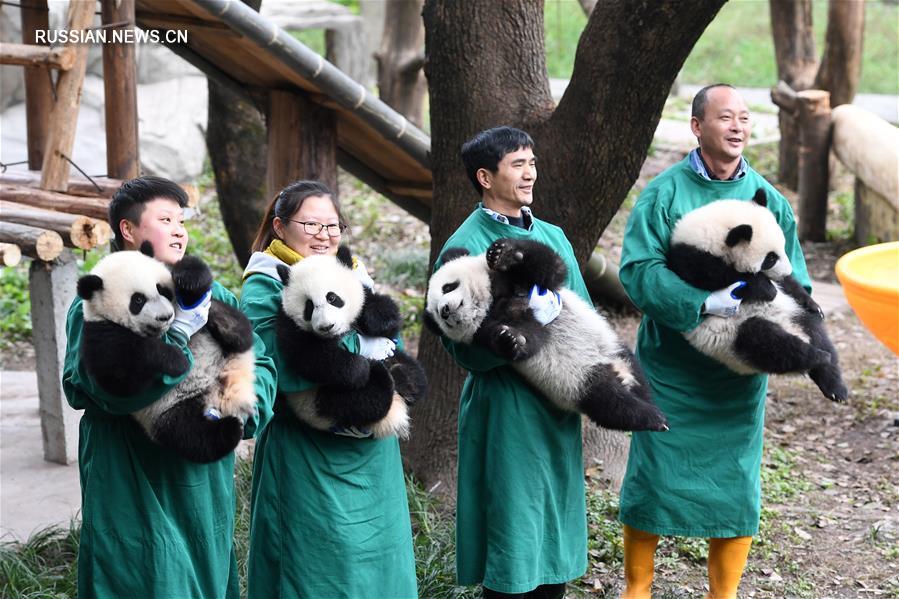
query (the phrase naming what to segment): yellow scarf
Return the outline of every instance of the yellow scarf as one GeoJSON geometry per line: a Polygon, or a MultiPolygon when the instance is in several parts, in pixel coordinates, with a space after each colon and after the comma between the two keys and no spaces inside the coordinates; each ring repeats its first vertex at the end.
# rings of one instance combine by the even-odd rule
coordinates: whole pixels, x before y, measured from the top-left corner
{"type": "Polygon", "coordinates": [[[263,253],[270,255],[290,266],[298,262],[304,257],[285,244],[281,239],[274,239],[268,247],[263,253]]]}
{"type": "MultiPolygon", "coordinates": [[[[268,247],[263,253],[270,255],[280,260],[289,266],[293,265],[303,259],[304,257],[285,244],[281,239],[274,239],[268,247]]],[[[356,256],[352,257],[352,267],[355,271],[359,266],[359,262],[356,256]]]]}

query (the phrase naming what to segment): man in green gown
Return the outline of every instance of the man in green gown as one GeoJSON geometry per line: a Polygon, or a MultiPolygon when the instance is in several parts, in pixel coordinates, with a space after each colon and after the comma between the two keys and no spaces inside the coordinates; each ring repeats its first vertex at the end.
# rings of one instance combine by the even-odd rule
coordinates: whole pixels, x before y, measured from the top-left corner
{"type": "MultiPolygon", "coordinates": [[[[82,495],[82,523],[78,560],[78,596],[82,599],[123,597],[144,598],[239,598],[239,583],[233,543],[235,503],[233,454],[213,463],[201,464],[186,461],[149,439],[130,414],[158,400],[188,375],[173,377],[160,374],[157,381],[140,396],[120,397],[104,392],[86,372],[79,353],[84,315],[81,299],[76,297],[67,315],[67,347],[63,376],[63,389],[71,407],[85,411],[80,423],[79,466],[82,495]]],[[[109,213],[118,249],[133,250],[149,240],[158,259],[172,265],[183,257],[189,237],[183,223],[183,209],[188,204],[185,192],[176,183],[156,177],[142,177],[124,183],[110,203],[109,213]]],[[[245,422],[244,435],[249,438],[270,418],[275,386],[274,367],[257,336],[254,341],[258,414],[245,422]]],[[[190,337],[206,320],[201,313],[194,324],[173,325],[163,339],[182,350],[193,368],[193,358],[188,345],[190,337]]],[[[210,296],[237,308],[237,299],[216,281],[210,296]]],[[[188,323],[193,315],[179,308],[182,323],[188,323]]]]}
{"type": "Polygon", "coordinates": [[[709,596],[714,599],[734,598],[754,534],[758,531],[760,508],[760,472],[767,375],[741,376],[693,349],[681,333],[697,326],[706,313],[724,317],[740,308],[727,289],[710,293],[690,286],[666,267],[666,254],[672,227],[684,214],[709,202],[726,198],[750,200],[759,187],[766,189],[769,207],[783,230],[794,277],[810,291],[810,285],[791,207],[785,198],[749,166],[742,154],[751,133],[750,113],[740,95],[729,85],[719,84],[702,89],[694,99],[691,127],[700,147],[655,178],[639,197],[628,222],[624,237],[620,278],[631,299],[645,313],[638,334],[636,353],[650,381],[655,401],[668,417],[670,431],[663,436],[634,432],[620,502],[620,519],[624,526],[625,572],[627,588],[622,596],[628,599],[649,599],[653,572],[653,555],[660,535],[709,537],[709,596]]]}
{"type": "MultiPolygon", "coordinates": [[[[586,568],[586,515],[580,414],[560,410],[532,388],[503,360],[485,349],[442,340],[458,364],[469,371],[460,399],[458,429],[457,542],[457,579],[461,585],[483,584],[485,597],[527,597],[555,599],[563,596],[566,582],[583,574],[586,568]]],[[[571,246],[560,228],[535,218],[529,209],[537,173],[532,140],[527,133],[505,126],[481,132],[463,146],[462,157],[469,177],[481,196],[482,201],[442,248],[464,247],[473,255],[484,253],[496,238],[512,238],[538,240],[554,248],[563,257],[569,272],[566,285],[586,301],[590,300],[571,246]]],[[[559,306],[541,306],[540,313],[549,314],[544,324],[558,314],[559,306]]]]}

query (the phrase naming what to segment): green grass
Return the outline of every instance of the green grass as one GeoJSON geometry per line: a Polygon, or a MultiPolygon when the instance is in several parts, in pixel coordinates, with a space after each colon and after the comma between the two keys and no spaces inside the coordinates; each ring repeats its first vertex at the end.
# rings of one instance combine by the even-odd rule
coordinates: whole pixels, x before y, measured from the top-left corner
{"type": "MultiPolygon", "coordinates": [[[[772,87],[777,81],[768,0],[730,0],[721,10],[703,34],[686,61],[681,73],[681,80],[686,83],[705,84],[724,81],[743,87],[772,87]]],[[[879,2],[867,2],[863,46],[863,59],[859,93],[899,94],[899,6],[879,2]]],[[[576,0],[546,0],[544,18],[547,71],[552,78],[570,78],[578,40],[587,20],[576,0]]],[[[817,54],[820,60],[827,23],[827,3],[819,0],[814,3],[813,16],[817,54]]]]}
{"type": "Polygon", "coordinates": [[[36,533],[23,543],[0,542],[0,597],[12,599],[62,598],[75,597],[77,576],[76,561],[80,531],[80,527],[74,523],[68,528],[50,527],[36,533]]]}
{"type": "Polygon", "coordinates": [[[28,290],[28,272],[30,261],[26,260],[13,267],[4,267],[0,273],[0,347],[6,347],[15,342],[27,341],[31,339],[32,330],[30,314],[30,302],[28,290]]]}

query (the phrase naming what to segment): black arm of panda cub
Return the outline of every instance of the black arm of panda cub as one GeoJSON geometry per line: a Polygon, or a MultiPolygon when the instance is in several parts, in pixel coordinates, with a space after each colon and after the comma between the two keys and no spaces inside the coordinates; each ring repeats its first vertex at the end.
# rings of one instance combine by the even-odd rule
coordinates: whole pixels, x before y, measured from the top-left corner
{"type": "Polygon", "coordinates": [[[668,268],[693,287],[707,291],[715,291],[726,288],[739,281],[743,281],[747,284],[734,292],[737,297],[748,302],[765,302],[773,300],[777,292],[776,288],[764,274],[759,273],[751,274],[739,272],[720,258],[710,253],[685,244],[673,244],[669,250],[667,257],[668,268]]]}
{"type": "Polygon", "coordinates": [[[160,373],[170,376],[180,376],[190,368],[189,361],[180,348],[167,344],[159,337],[143,337],[118,324],[108,321],[84,322],[80,350],[82,361],[89,376],[105,391],[113,395],[124,397],[145,392],[158,378],[160,373]]]}
{"type": "Polygon", "coordinates": [[[323,338],[300,329],[292,319],[284,313],[283,308],[278,313],[276,329],[279,352],[293,373],[315,383],[326,385],[355,388],[363,387],[369,379],[371,364],[369,360],[361,356],[347,351],[339,345],[340,338],[323,338]]]}

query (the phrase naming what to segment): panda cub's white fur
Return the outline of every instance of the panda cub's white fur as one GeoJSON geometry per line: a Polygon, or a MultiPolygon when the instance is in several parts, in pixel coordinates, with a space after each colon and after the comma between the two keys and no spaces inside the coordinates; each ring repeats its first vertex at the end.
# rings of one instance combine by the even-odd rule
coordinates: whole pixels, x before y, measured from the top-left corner
{"type": "MultiPolygon", "coordinates": [[[[213,300],[207,325],[194,334],[188,344],[194,362],[192,368],[180,349],[161,340],[174,320],[175,280],[168,266],[139,251],[120,251],[103,258],[88,274],[79,279],[78,292],[82,299],[84,322],[80,352],[89,375],[107,392],[123,397],[145,392],[161,374],[178,377],[188,371],[184,379],[159,399],[132,414],[149,438],[171,449],[182,458],[203,463],[219,459],[234,449],[240,440],[243,420],[253,414],[256,408],[255,377],[255,357],[252,348],[252,329],[248,320],[235,308],[213,300]],[[221,342],[211,332],[215,327],[221,342]]],[[[211,284],[211,274],[201,260],[187,256],[180,276],[192,283],[202,278],[211,284]]]]}
{"type": "MultiPolygon", "coordinates": [[[[547,398],[563,409],[577,411],[577,403],[592,367],[598,364],[614,364],[622,379],[630,384],[635,380],[628,365],[613,358],[620,346],[620,342],[606,320],[576,294],[565,287],[558,290],[563,308],[556,319],[545,326],[552,332],[543,348],[531,357],[514,363],[513,367],[526,380],[543,391],[547,398]],[[596,342],[584,344],[584,339],[596,342]]],[[[451,260],[440,267],[430,280],[427,298],[427,310],[438,316],[435,320],[448,339],[470,345],[486,317],[492,301],[490,276],[485,254],[474,256],[465,256],[451,260]],[[445,294],[444,287],[456,283],[457,287],[445,294]]]]}
{"type": "Polygon", "coordinates": [[[678,220],[671,235],[670,245],[684,244],[723,259],[739,273],[758,273],[764,270],[770,279],[779,280],[791,274],[792,268],[785,251],[785,237],[772,212],[764,206],[751,201],[726,199],[715,201],[695,210],[690,211],[678,220]],[[752,243],[741,243],[730,247],[726,242],[727,232],[737,227],[749,225],[752,229],[752,243]],[[764,269],[763,264],[768,254],[774,252],[778,258],[771,269],[764,269]]]}
{"type": "MultiPolygon", "coordinates": [[[[281,299],[283,312],[301,330],[325,339],[339,339],[349,332],[365,306],[365,294],[363,285],[352,269],[340,262],[336,257],[327,255],[315,255],[303,259],[292,266],[289,272],[289,281],[283,290],[281,299]]],[[[396,436],[402,439],[408,438],[410,430],[410,418],[406,400],[394,391],[388,412],[384,417],[364,427],[375,439],[396,436]]],[[[287,403],[298,418],[314,428],[326,431],[333,431],[341,428],[335,420],[321,414],[316,407],[318,387],[301,392],[285,394],[287,403]]]]}
{"type": "Polygon", "coordinates": [[[688,342],[700,352],[720,362],[738,374],[770,373],[775,374],[801,373],[809,375],[827,397],[835,401],[845,401],[849,392],[842,380],[836,350],[826,334],[823,312],[792,274],[792,266],[786,252],[785,236],[773,212],[769,210],[766,190],[760,187],[751,200],[719,200],[701,206],[689,212],[676,222],[673,229],[666,258],[668,268],[693,287],[710,292],[731,288],[736,283],[743,283],[730,293],[741,302],[735,314],[727,317],[706,313],[696,328],[683,333],[688,342]]]}
{"type": "Polygon", "coordinates": [[[82,303],[85,322],[97,322],[108,320],[144,336],[158,336],[167,330],[174,318],[174,307],[172,301],[174,294],[174,284],[169,269],[158,261],[137,251],[124,251],[113,253],[105,257],[91,270],[91,274],[100,277],[104,287],[88,301],[82,303]],[[147,299],[141,310],[135,315],[129,305],[135,292],[141,294],[147,299]],[[160,293],[160,288],[168,290],[170,296],[166,297],[160,293]]]}
{"type": "Polygon", "coordinates": [[[651,401],[648,386],[630,350],[623,345],[605,318],[579,296],[564,286],[567,269],[559,256],[545,244],[527,240],[499,239],[483,254],[472,256],[462,248],[449,248],[445,255],[446,260],[430,278],[426,302],[426,322],[455,343],[482,345],[511,362],[509,366],[559,408],[585,414],[598,425],[617,430],[667,430],[665,417],[651,401]],[[528,293],[535,284],[558,293],[562,309],[554,319],[544,326],[536,320],[528,303],[528,293]]]}

